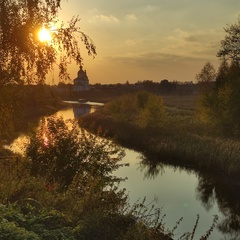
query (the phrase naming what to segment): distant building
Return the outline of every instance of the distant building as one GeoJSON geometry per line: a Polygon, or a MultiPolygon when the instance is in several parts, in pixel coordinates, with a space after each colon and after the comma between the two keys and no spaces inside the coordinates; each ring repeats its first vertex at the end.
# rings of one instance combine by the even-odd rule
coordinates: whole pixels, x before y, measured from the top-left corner
{"type": "Polygon", "coordinates": [[[78,77],[73,80],[74,82],[73,90],[76,91],[85,91],[90,90],[89,80],[87,74],[85,73],[87,72],[82,69],[82,66],[80,66],[80,70],[78,72],[78,77]]]}

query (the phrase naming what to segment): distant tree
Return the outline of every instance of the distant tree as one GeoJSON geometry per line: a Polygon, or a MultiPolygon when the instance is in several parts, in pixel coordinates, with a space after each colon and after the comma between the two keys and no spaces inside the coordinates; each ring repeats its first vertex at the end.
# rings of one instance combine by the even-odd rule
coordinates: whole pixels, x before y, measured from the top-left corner
{"type": "Polygon", "coordinates": [[[221,49],[218,51],[217,56],[221,58],[223,57],[226,58],[230,59],[237,63],[239,63],[240,59],[240,17],[239,15],[237,22],[234,24],[229,25],[225,28],[224,29],[226,33],[225,39],[221,41],[221,49]]]}
{"type": "Polygon", "coordinates": [[[199,86],[200,93],[201,92],[203,92],[210,91],[214,85],[214,83],[216,79],[216,71],[213,65],[209,62],[207,62],[202,69],[199,74],[196,75],[196,78],[198,82],[199,86]]]}
{"type": "Polygon", "coordinates": [[[160,126],[165,119],[165,112],[162,100],[160,97],[155,94],[148,91],[139,91],[134,93],[123,95],[111,102],[106,105],[106,109],[108,113],[113,119],[119,123],[125,123],[132,124],[141,128],[150,128],[154,129],[158,126],[160,126]]]}
{"type": "Polygon", "coordinates": [[[175,88],[176,90],[176,83],[174,82],[170,82],[166,79],[162,79],[164,80],[161,80],[159,88],[160,88],[160,93],[163,94],[167,94],[171,93],[175,88]]]}
{"type": "Polygon", "coordinates": [[[219,66],[216,78],[216,87],[218,88],[223,86],[229,79],[228,80],[229,74],[229,69],[230,67],[227,60],[224,58],[221,62],[220,66],[219,66]]]}
{"type": "Polygon", "coordinates": [[[209,62],[207,62],[202,69],[199,74],[196,75],[196,79],[198,80],[198,83],[210,83],[215,81],[216,76],[216,72],[214,66],[209,62]]]}
{"type": "Polygon", "coordinates": [[[61,0],[29,0],[25,1],[7,0],[0,0],[0,83],[2,85],[14,80],[18,82],[37,83],[44,83],[46,75],[53,67],[56,62],[59,68],[59,75],[61,79],[68,79],[67,68],[68,64],[72,61],[79,65],[83,64],[78,39],[84,43],[89,55],[96,55],[95,47],[91,39],[84,33],[80,29],[77,25],[80,19],[78,17],[74,17],[70,20],[69,24],[66,28],[64,23],[59,20],[58,16],[61,0]],[[51,31],[52,40],[49,42],[41,42],[38,36],[39,30],[43,27],[51,31]]]}
{"type": "Polygon", "coordinates": [[[151,80],[144,80],[142,83],[142,85],[144,89],[145,90],[154,92],[158,89],[157,88],[158,83],[156,83],[151,80]]]}

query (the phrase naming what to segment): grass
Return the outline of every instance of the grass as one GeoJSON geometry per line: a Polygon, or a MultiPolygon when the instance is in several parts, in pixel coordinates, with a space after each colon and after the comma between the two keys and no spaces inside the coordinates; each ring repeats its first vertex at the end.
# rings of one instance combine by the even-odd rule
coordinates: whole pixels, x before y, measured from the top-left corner
{"type": "Polygon", "coordinates": [[[234,177],[240,175],[240,157],[239,153],[240,147],[240,143],[238,139],[230,138],[226,138],[215,132],[211,127],[200,122],[196,116],[196,104],[197,100],[196,96],[163,96],[163,103],[165,107],[166,116],[160,125],[156,128],[147,127],[143,128],[138,127],[134,122],[123,122],[113,118],[110,111],[106,107],[91,115],[83,117],[80,121],[83,126],[94,131],[99,127],[105,129],[108,133],[116,138],[118,142],[124,146],[134,149],[143,153],[147,156],[151,156],[152,159],[158,159],[158,161],[180,166],[187,166],[192,169],[209,170],[215,172],[223,173],[228,176],[234,177]]]}
{"type": "Polygon", "coordinates": [[[196,105],[197,97],[196,95],[165,95],[161,96],[163,100],[165,106],[167,106],[177,108],[183,110],[183,109],[187,110],[191,110],[196,109],[196,105]]]}
{"type": "MultiPolygon", "coordinates": [[[[78,190],[78,186],[74,181],[66,191],[59,190],[59,183],[49,183],[46,178],[37,176],[32,176],[29,171],[28,164],[16,164],[16,159],[13,158],[0,163],[2,171],[0,176],[1,180],[0,189],[1,193],[0,200],[0,239],[39,240],[57,239],[73,240],[77,239],[96,240],[104,240],[108,239],[123,240],[154,240],[152,239],[173,240],[175,231],[182,220],[181,218],[171,230],[165,226],[164,219],[161,209],[154,208],[154,202],[147,203],[145,198],[131,206],[122,201],[119,205],[116,199],[112,198],[113,189],[108,193],[109,197],[102,202],[103,192],[97,191],[91,189],[92,182],[88,183],[88,187],[84,193],[79,195],[78,190]]],[[[192,231],[183,233],[181,239],[193,239],[198,222],[197,220],[192,231]]],[[[213,226],[210,226],[203,239],[208,239],[217,219],[213,218],[213,226]]]]}

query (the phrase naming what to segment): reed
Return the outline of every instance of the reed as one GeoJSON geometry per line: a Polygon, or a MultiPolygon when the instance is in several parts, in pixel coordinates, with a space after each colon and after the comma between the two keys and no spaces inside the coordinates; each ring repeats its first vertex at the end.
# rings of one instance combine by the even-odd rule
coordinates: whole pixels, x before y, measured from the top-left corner
{"type": "Polygon", "coordinates": [[[107,131],[110,135],[114,136],[117,141],[124,146],[139,151],[148,156],[159,161],[181,166],[188,166],[193,169],[200,169],[220,172],[230,176],[237,176],[240,172],[240,157],[239,153],[240,147],[240,140],[222,136],[214,129],[200,122],[196,116],[194,110],[190,109],[182,109],[178,107],[165,107],[165,108],[165,114],[159,124],[154,126],[148,125],[144,127],[139,126],[132,121],[122,121],[121,118],[115,119],[111,114],[110,108],[105,108],[92,115],[87,116],[81,119],[81,123],[84,127],[94,131],[99,127],[107,131]]]}

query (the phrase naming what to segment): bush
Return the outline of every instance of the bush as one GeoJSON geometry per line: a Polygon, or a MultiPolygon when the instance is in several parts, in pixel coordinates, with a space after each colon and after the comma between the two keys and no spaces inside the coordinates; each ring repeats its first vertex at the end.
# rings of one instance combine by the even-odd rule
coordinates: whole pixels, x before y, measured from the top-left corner
{"type": "Polygon", "coordinates": [[[162,124],[165,118],[165,113],[161,97],[146,91],[141,91],[134,94],[130,94],[122,96],[116,100],[110,103],[106,106],[106,110],[109,115],[118,122],[131,124],[131,123],[141,128],[147,128],[145,127],[155,128],[162,124]]]}
{"type": "Polygon", "coordinates": [[[120,166],[118,163],[124,155],[123,150],[113,142],[104,138],[100,138],[87,132],[83,129],[78,127],[78,123],[74,120],[65,121],[61,118],[54,116],[43,119],[42,120],[39,127],[30,139],[30,143],[27,147],[26,151],[26,155],[31,162],[31,170],[33,175],[37,175],[46,176],[50,182],[58,182],[65,186],[69,186],[76,174],[84,175],[89,174],[97,178],[101,178],[105,182],[109,182],[114,181],[114,178],[109,175],[120,166]]]}
{"type": "Polygon", "coordinates": [[[240,67],[234,63],[224,72],[224,80],[222,80],[223,77],[221,75],[223,66],[220,65],[219,74],[215,83],[215,87],[210,90],[205,92],[200,96],[199,101],[199,107],[198,111],[201,119],[205,122],[212,125],[219,132],[225,135],[232,136],[240,137],[240,99],[239,95],[240,87],[240,77],[239,73],[240,67]],[[217,79],[221,79],[221,83],[220,80],[217,79]]]}

